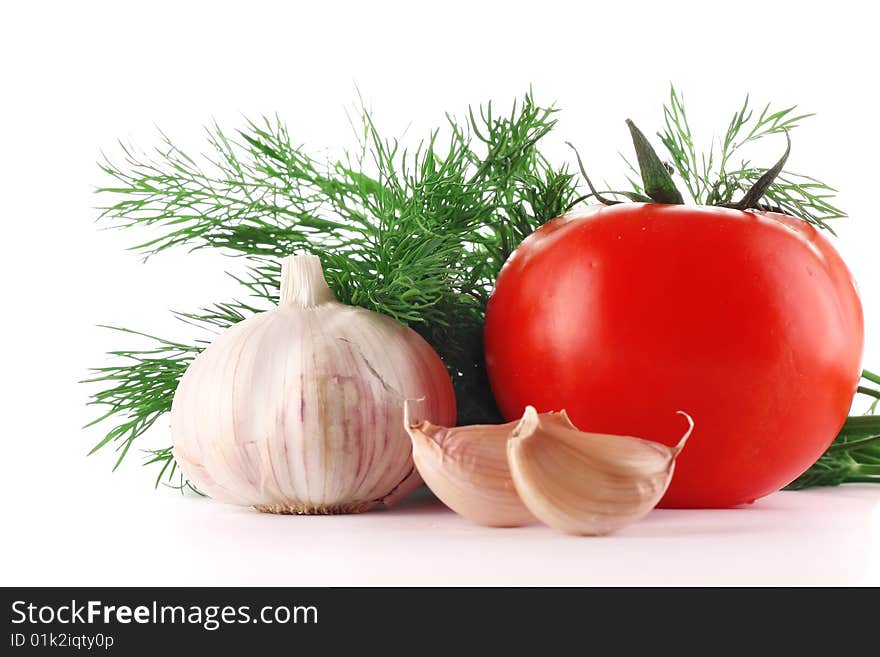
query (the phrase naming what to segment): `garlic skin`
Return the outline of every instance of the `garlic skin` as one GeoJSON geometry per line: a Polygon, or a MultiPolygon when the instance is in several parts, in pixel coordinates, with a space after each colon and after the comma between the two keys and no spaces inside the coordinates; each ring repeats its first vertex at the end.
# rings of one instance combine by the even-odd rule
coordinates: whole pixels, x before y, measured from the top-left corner
{"type": "Polygon", "coordinates": [[[225,331],[192,362],[179,383],[172,405],[171,426],[175,457],[192,483],[214,499],[274,513],[319,514],[361,512],[380,502],[392,503],[417,487],[421,482],[412,462],[410,442],[402,428],[403,402],[406,398],[425,397],[425,415],[440,423],[455,422],[455,398],[450,378],[440,358],[418,334],[386,316],[339,303],[327,285],[317,255],[293,255],[283,262],[279,307],[247,319],[225,331]]]}
{"type": "Polygon", "coordinates": [[[688,421],[689,428],[675,447],[633,437],[581,432],[572,425],[564,427],[546,421],[530,405],[513,431],[507,445],[507,455],[513,482],[522,501],[539,520],[552,527],[567,533],[582,535],[604,535],[621,528],[641,518],[654,508],[665,492],[673,475],[675,459],[692,432],[694,424],[689,415],[679,411],[688,421]]]}
{"type": "MultiPolygon", "coordinates": [[[[536,519],[520,499],[512,480],[507,457],[507,441],[519,421],[498,425],[475,425],[450,428],[435,425],[425,421],[414,423],[409,418],[411,403],[406,403],[405,426],[413,443],[413,459],[422,478],[431,490],[444,504],[457,513],[481,525],[497,527],[512,527],[533,523],[536,519]]],[[[575,429],[564,412],[541,415],[543,423],[575,429]]]]}

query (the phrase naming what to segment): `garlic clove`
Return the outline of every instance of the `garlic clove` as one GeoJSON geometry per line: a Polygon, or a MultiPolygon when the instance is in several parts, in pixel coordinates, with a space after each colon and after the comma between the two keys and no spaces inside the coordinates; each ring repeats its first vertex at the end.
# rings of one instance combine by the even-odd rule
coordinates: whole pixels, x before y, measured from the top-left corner
{"type": "Polygon", "coordinates": [[[413,459],[421,477],[436,496],[453,511],[481,525],[503,527],[520,526],[534,521],[534,517],[520,500],[513,485],[506,460],[505,447],[507,438],[515,423],[504,425],[475,425],[451,429],[424,422],[408,428],[413,445],[413,459]]]}
{"type": "Polygon", "coordinates": [[[572,425],[567,426],[543,420],[546,414],[539,414],[530,405],[513,431],[507,444],[507,457],[512,480],[522,502],[539,520],[552,527],[568,533],[583,535],[603,535],[621,528],[643,517],[658,503],[671,481],[675,460],[693,430],[693,420],[685,413],[679,411],[688,421],[689,427],[675,448],[634,437],[581,432],[572,425]]]}
{"type": "MultiPolygon", "coordinates": [[[[451,428],[434,425],[426,421],[415,423],[410,421],[411,404],[408,400],[405,405],[405,427],[411,437],[413,448],[413,459],[421,477],[436,496],[453,511],[479,524],[500,527],[520,526],[534,522],[535,518],[519,498],[510,475],[506,451],[507,441],[517,422],[495,425],[475,425],[451,428]]],[[[563,412],[542,414],[543,421],[546,425],[574,428],[563,412]]]]}

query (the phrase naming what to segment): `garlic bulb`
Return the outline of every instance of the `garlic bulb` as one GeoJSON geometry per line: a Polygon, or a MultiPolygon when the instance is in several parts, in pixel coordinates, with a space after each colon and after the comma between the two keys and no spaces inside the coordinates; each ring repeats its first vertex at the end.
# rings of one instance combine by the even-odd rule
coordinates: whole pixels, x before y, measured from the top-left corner
{"type": "Polygon", "coordinates": [[[244,320],[222,334],[194,360],[183,376],[174,397],[171,418],[174,454],[187,477],[201,490],[220,501],[253,506],[263,512],[316,514],[362,512],[380,501],[390,503],[417,487],[421,483],[412,461],[410,442],[402,426],[404,398],[425,397],[425,415],[442,424],[455,422],[455,399],[450,379],[440,358],[418,334],[388,317],[338,302],[324,279],[318,256],[297,254],[283,261],[279,307],[244,320]]]}
{"type": "Polygon", "coordinates": [[[679,412],[688,420],[689,428],[675,447],[632,437],[581,432],[572,425],[566,426],[547,421],[530,405],[513,431],[507,446],[508,460],[513,481],[520,498],[535,516],[547,525],[569,533],[587,535],[602,535],[616,530],[641,518],[656,506],[671,481],[676,457],[693,430],[693,422],[687,414],[679,412]]]}
{"type": "MultiPolygon", "coordinates": [[[[507,441],[517,422],[498,425],[475,425],[450,428],[435,425],[425,421],[414,423],[409,420],[409,401],[404,423],[413,444],[413,458],[419,473],[432,492],[453,511],[479,524],[490,526],[507,527],[524,525],[535,521],[534,516],[521,501],[514,487],[507,461],[507,441]]],[[[546,421],[568,423],[567,417],[563,414],[547,414],[546,421]]]]}

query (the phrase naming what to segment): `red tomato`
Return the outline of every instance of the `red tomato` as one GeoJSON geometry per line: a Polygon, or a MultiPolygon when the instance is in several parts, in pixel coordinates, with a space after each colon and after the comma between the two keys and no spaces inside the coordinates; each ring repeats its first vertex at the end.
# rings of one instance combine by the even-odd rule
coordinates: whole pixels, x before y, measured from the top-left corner
{"type": "Polygon", "coordinates": [[[678,460],[670,488],[660,505],[668,507],[726,507],[754,501],[788,484],[818,459],[842,426],[857,388],[863,341],[863,320],[860,299],[848,269],[828,241],[808,223],[781,214],[659,204],[623,204],[571,213],[551,221],[525,240],[503,267],[487,309],[484,343],[492,390],[506,420],[519,417],[528,403],[543,411],[566,409],[576,426],[586,431],[637,436],[672,445],[687,427],[676,411],[684,410],[694,418],[696,429],[678,460]]]}

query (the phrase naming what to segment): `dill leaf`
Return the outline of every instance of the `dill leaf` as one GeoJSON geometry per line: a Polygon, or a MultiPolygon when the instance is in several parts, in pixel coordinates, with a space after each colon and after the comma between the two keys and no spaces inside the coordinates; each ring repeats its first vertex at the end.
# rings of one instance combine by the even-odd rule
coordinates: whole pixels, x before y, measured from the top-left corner
{"type": "MultiPolygon", "coordinates": [[[[370,113],[363,108],[356,123],[358,146],[337,160],[323,161],[305,152],[278,117],[247,121],[241,130],[229,134],[216,124],[205,129],[209,152],[198,158],[178,148],[170,137],[160,132],[160,146],[148,155],[122,143],[119,164],[107,156],[99,165],[110,182],[97,190],[108,202],[100,208],[100,221],[121,230],[151,225],[158,235],[131,248],[147,257],[171,248],[214,248],[244,258],[245,272],[230,273],[254,301],[219,303],[195,312],[175,313],[180,320],[214,333],[266,308],[277,298],[280,274],[277,258],[300,250],[320,256],[329,285],[340,301],[388,315],[418,331],[436,349],[448,367],[457,392],[460,423],[495,422],[501,420],[488,385],[482,350],[482,323],[489,294],[502,264],[521,241],[544,222],[565,212],[575,197],[576,179],[563,167],[553,167],[537,147],[556,125],[555,108],[536,105],[530,92],[501,115],[490,104],[469,109],[463,121],[447,114],[445,127],[430,132],[412,151],[381,135],[370,113]]],[[[120,441],[122,459],[130,447],[170,406],[177,381],[200,347],[151,338],[159,344],[153,351],[115,351],[124,362],[98,371],[88,382],[108,386],[94,395],[90,403],[107,405],[107,413],[97,421],[116,417],[118,422],[95,448],[120,441]]],[[[160,476],[176,472],[170,450],[159,450],[147,461],[164,469],[160,476]]]]}
{"type": "MultiPolygon", "coordinates": [[[[155,236],[130,247],[146,258],[172,248],[219,249],[244,266],[229,273],[250,300],[222,302],[174,316],[201,334],[188,344],[126,329],[107,327],[150,341],[150,347],[112,351],[113,364],[93,369],[87,383],[100,387],[88,401],[103,411],[90,425],[112,423],[91,453],[115,444],[117,468],[131,448],[169,409],[181,375],[212,336],[277,302],[281,257],[300,250],[320,256],[329,285],[341,301],[390,316],[419,332],[441,355],[454,382],[461,424],[493,423],[501,420],[490,390],[483,357],[482,326],[489,294],[503,263],[526,235],[587,197],[578,195],[578,181],[566,166],[553,166],[538,147],[556,125],[556,108],[537,105],[530,92],[501,114],[491,104],[468,109],[463,119],[447,114],[445,125],[429,133],[413,150],[383,136],[363,105],[355,122],[357,145],[338,159],[315,158],[295,139],[279,116],[247,120],[240,130],[228,133],[216,123],[205,128],[208,153],[196,156],[182,150],[167,134],[159,133],[159,146],[147,154],[121,143],[118,159],[104,158],[99,164],[107,182],[96,191],[104,201],[99,219],[109,227],[127,230],[150,226],[155,236]]],[[[748,97],[732,117],[723,136],[706,151],[698,149],[681,94],[671,87],[659,136],[685,192],[698,205],[732,204],[767,172],[742,157],[741,149],[762,138],[792,131],[810,116],[791,108],[753,110],[748,97]]],[[[789,489],[880,479],[880,415],[852,416],[830,450],[789,489]]],[[[817,179],[783,170],[764,193],[765,205],[830,230],[829,221],[846,215],[834,205],[835,190],[817,179]]],[[[175,463],[171,447],[146,450],[146,464],[157,468],[157,482],[183,490],[195,490],[175,463]]],[[[866,371],[859,392],[873,398],[872,414],[880,397],[880,377],[866,371]]],[[[639,200],[646,193],[637,167],[625,160],[634,193],[608,192],[639,200]]]]}
{"type": "Polygon", "coordinates": [[[152,348],[133,350],[117,350],[109,353],[119,362],[112,365],[91,369],[91,376],[82,382],[104,386],[92,395],[88,404],[101,407],[105,412],[85,426],[89,427],[115,416],[118,423],[90,450],[91,455],[110,443],[116,443],[118,456],[113,469],[117,469],[128,453],[133,443],[151,428],[158,419],[170,410],[174,392],[181,376],[189,364],[201,349],[197,346],[173,342],[128,329],[107,326],[112,330],[145,337],[155,344],[152,348]]]}
{"type": "Polygon", "coordinates": [[[790,490],[796,490],[817,486],[835,486],[845,483],[880,483],[880,415],[875,415],[877,402],[880,398],[880,376],[866,370],[861,373],[864,383],[858,389],[858,393],[872,398],[873,402],[865,415],[849,417],[830,448],[822,455],[820,459],[786,488],[790,490]]]}
{"type": "MultiPolygon", "coordinates": [[[[739,110],[735,112],[723,136],[703,152],[698,149],[688,119],[682,95],[671,85],[669,97],[663,108],[664,126],[658,135],[669,156],[672,166],[694,202],[703,205],[727,205],[736,201],[735,196],[744,194],[766,173],[767,169],[756,167],[741,156],[742,149],[749,144],[769,136],[791,132],[813,114],[797,113],[795,106],[774,110],[769,103],[756,115],[748,95],[739,110]]],[[[783,169],[763,195],[768,203],[758,206],[764,209],[782,212],[833,232],[827,221],[846,216],[833,202],[837,191],[821,181],[783,169]]],[[[637,193],[642,191],[640,185],[630,182],[637,193]]],[[[635,170],[628,161],[629,170],[635,170]]]]}

